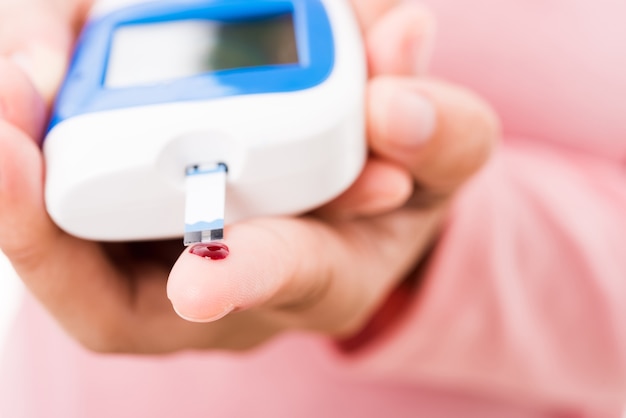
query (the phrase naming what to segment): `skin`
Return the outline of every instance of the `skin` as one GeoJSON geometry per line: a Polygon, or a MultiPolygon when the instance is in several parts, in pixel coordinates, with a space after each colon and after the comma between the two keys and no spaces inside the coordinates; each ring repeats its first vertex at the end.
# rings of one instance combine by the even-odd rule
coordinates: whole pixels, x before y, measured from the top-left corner
{"type": "Polygon", "coordinates": [[[62,77],[74,36],[88,7],[87,2],[52,0],[1,0],[0,5],[0,135],[0,246],[30,291],[74,338],[93,351],[153,354],[188,349],[244,350],[260,345],[281,332],[297,329],[342,338],[358,332],[389,294],[427,254],[441,230],[450,201],[462,185],[486,162],[498,136],[498,120],[482,100],[464,89],[424,75],[435,29],[433,17],[418,5],[394,0],[352,0],[365,39],[370,69],[366,107],[370,156],[362,175],[350,189],[334,201],[308,216],[251,220],[228,227],[225,235],[232,254],[225,260],[213,261],[195,256],[177,242],[106,244],[84,241],[65,234],[52,223],[44,208],[44,163],[39,146],[50,101],[62,77]],[[8,29],[5,22],[23,22],[8,29]]]}

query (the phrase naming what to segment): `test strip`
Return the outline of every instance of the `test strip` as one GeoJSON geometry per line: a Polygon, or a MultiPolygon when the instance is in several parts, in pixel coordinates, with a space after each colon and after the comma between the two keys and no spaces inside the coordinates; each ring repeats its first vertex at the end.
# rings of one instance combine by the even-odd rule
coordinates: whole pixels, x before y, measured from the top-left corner
{"type": "Polygon", "coordinates": [[[219,163],[215,164],[205,164],[189,166],[186,170],[186,199],[184,244],[188,246],[193,244],[210,242],[223,239],[224,223],[226,182],[227,168],[225,164],[219,163]]]}

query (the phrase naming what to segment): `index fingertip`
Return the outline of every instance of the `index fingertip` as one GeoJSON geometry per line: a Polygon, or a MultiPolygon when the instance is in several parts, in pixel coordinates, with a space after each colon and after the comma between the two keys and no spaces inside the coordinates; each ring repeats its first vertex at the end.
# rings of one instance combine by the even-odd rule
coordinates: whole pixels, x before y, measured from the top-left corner
{"type": "Polygon", "coordinates": [[[363,32],[367,32],[375,23],[379,18],[398,4],[401,2],[398,0],[351,0],[354,11],[360,26],[363,32]]]}
{"type": "Polygon", "coordinates": [[[51,104],[62,81],[66,70],[66,65],[67,58],[65,53],[41,42],[37,42],[30,45],[24,49],[14,52],[11,56],[12,61],[29,77],[36,90],[41,96],[46,104],[51,104]]]}

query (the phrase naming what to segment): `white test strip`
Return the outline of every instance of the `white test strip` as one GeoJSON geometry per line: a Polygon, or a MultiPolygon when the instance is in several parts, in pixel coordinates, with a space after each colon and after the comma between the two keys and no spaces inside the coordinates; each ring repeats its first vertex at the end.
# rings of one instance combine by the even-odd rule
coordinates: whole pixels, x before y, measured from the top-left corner
{"type": "Polygon", "coordinates": [[[224,223],[226,182],[227,168],[224,163],[195,165],[188,167],[186,171],[186,199],[184,244],[188,246],[193,244],[210,242],[223,239],[224,223]]]}

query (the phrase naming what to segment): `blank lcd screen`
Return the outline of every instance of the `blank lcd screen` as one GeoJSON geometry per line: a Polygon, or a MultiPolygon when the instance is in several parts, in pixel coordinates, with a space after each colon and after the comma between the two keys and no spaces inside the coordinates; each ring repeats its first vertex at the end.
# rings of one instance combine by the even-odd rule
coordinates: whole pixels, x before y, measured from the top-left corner
{"type": "Polygon", "coordinates": [[[278,16],[252,20],[236,21],[187,20],[135,25],[125,25],[118,28],[113,35],[105,81],[105,86],[109,88],[120,88],[163,83],[178,79],[216,71],[286,64],[299,64],[292,14],[283,14],[278,16]]]}

